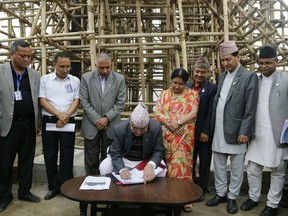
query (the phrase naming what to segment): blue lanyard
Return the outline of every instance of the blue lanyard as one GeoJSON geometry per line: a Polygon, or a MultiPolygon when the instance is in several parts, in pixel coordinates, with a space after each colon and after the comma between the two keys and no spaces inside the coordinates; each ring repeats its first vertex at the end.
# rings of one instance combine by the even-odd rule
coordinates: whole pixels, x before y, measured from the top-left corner
{"type": "Polygon", "coordinates": [[[26,69],[24,69],[21,73],[20,77],[19,74],[15,71],[16,76],[17,80],[17,91],[21,90],[20,89],[20,82],[26,69]]]}

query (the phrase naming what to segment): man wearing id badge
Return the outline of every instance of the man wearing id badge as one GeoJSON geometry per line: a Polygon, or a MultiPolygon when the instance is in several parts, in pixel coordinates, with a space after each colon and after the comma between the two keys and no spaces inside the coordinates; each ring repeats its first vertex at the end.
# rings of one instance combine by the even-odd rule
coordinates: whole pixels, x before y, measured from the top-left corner
{"type": "Polygon", "coordinates": [[[77,114],[77,108],[79,104],[79,96],[80,80],[76,77],[69,74],[71,67],[71,61],[68,53],[60,52],[55,55],[53,60],[54,72],[41,77],[39,99],[40,104],[42,107],[42,137],[44,157],[48,182],[48,188],[49,190],[44,198],[46,200],[50,200],[59,194],[61,184],[70,179],[73,178],[73,162],[75,138],[75,120],[74,118],[77,114]],[[58,148],[60,151],[60,156],[59,171],[57,166],[58,154],[58,148]],[[74,126],[71,130],[71,125],[74,126]]]}
{"type": "Polygon", "coordinates": [[[10,51],[11,57],[11,61],[0,65],[0,148],[1,146],[0,155],[0,212],[4,211],[13,199],[12,188],[12,173],[14,161],[17,153],[18,155],[17,177],[19,182],[18,194],[17,195],[19,200],[30,202],[39,202],[40,198],[30,192],[32,184],[32,173],[36,142],[36,132],[39,124],[38,113],[38,100],[40,77],[38,72],[28,67],[31,61],[31,55],[32,53],[30,45],[25,41],[19,40],[12,43],[10,51]]]}

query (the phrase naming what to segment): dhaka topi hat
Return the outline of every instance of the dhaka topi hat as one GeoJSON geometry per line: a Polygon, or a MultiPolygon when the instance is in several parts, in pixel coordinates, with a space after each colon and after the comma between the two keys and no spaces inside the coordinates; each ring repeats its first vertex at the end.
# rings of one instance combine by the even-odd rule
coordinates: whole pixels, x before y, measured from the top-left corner
{"type": "Polygon", "coordinates": [[[263,46],[261,49],[260,47],[259,54],[259,58],[277,58],[277,47],[274,45],[267,45],[263,46]]]}
{"type": "Polygon", "coordinates": [[[194,68],[198,68],[205,69],[209,70],[210,66],[209,62],[208,61],[207,57],[204,57],[202,56],[198,58],[194,66],[194,68]]]}
{"type": "Polygon", "coordinates": [[[144,103],[140,102],[135,108],[132,113],[130,118],[134,125],[138,128],[143,128],[148,125],[149,121],[149,115],[147,109],[147,108],[144,103]]]}
{"type": "Polygon", "coordinates": [[[219,45],[220,55],[222,57],[226,56],[235,52],[239,50],[238,49],[235,43],[235,41],[227,41],[223,42],[223,43],[219,45]]]}

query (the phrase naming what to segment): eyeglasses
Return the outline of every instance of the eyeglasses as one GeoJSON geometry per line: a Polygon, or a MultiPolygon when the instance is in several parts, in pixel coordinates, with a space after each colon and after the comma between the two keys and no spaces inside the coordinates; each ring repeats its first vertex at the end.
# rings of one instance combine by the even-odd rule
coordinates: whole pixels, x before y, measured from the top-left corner
{"type": "Polygon", "coordinates": [[[108,69],[106,70],[110,69],[111,66],[98,66],[98,69],[103,70],[104,69],[108,69]]]}
{"type": "Polygon", "coordinates": [[[175,86],[183,87],[187,84],[183,83],[179,83],[175,81],[172,81],[172,84],[175,86]]]}
{"type": "Polygon", "coordinates": [[[62,70],[67,69],[67,70],[71,70],[73,68],[71,66],[61,65],[57,66],[62,70]]]}

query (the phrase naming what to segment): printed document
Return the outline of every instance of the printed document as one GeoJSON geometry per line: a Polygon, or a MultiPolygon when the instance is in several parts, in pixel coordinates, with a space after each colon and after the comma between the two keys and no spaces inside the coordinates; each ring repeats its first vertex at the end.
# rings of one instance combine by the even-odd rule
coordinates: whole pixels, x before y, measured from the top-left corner
{"type": "Polygon", "coordinates": [[[84,180],[81,186],[80,185],[80,190],[108,190],[110,186],[111,180],[109,177],[99,177],[87,176],[84,180]]]}

